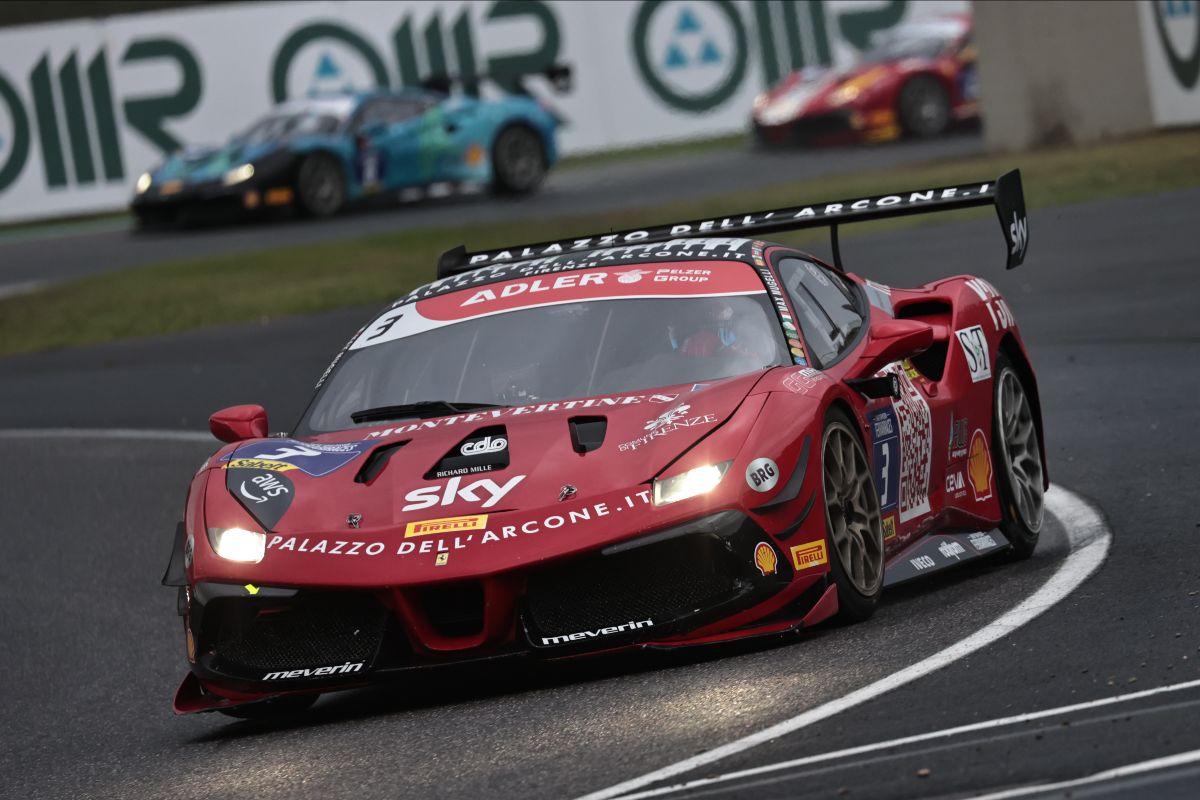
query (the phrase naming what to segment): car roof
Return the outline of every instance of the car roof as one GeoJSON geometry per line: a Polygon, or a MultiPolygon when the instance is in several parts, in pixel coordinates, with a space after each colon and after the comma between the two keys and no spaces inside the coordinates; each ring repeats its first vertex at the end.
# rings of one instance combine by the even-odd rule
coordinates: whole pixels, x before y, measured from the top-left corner
{"type": "Polygon", "coordinates": [[[494,263],[434,281],[416,288],[393,303],[392,307],[467,288],[521,278],[608,266],[647,265],[685,261],[742,262],[761,270],[765,267],[763,251],[775,244],[758,240],[730,237],[691,237],[647,244],[632,243],[606,247],[588,247],[591,241],[584,239],[574,240],[581,246],[575,251],[541,253],[516,251],[507,263],[494,263]]]}

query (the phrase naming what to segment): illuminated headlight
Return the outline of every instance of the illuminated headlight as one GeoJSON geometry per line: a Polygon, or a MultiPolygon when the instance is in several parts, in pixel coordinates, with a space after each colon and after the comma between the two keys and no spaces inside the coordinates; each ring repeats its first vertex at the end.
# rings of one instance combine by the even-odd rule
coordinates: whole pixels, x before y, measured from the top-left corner
{"type": "Polygon", "coordinates": [[[858,98],[861,93],[861,89],[858,86],[850,84],[838,89],[830,95],[830,105],[841,105],[852,102],[858,98]]]}
{"type": "Polygon", "coordinates": [[[715,488],[729,468],[731,461],[701,466],[665,479],[655,480],[653,486],[653,504],[660,506],[680,501],[704,494],[715,488]]]}
{"type": "Polygon", "coordinates": [[[150,172],[145,172],[138,177],[135,186],[136,193],[140,195],[148,191],[152,184],[152,176],[150,172]]]}
{"type": "Polygon", "coordinates": [[[265,552],[266,538],[264,534],[239,528],[222,529],[218,528],[208,528],[208,534],[210,543],[217,554],[222,558],[233,561],[251,563],[258,563],[263,559],[265,552]]]}
{"type": "Polygon", "coordinates": [[[223,182],[225,186],[232,186],[243,182],[253,177],[255,173],[254,165],[247,163],[234,168],[226,172],[223,178],[223,182]]]}

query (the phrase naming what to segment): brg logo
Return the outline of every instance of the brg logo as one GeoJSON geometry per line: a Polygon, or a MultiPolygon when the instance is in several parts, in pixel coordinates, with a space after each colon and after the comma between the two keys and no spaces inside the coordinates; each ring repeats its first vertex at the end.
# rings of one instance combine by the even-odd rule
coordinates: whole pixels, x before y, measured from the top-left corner
{"type": "Polygon", "coordinates": [[[311,97],[338,94],[349,91],[363,91],[390,85],[385,64],[372,46],[356,32],[337,24],[319,23],[304,26],[292,32],[283,43],[275,59],[272,80],[274,100],[279,103],[289,98],[311,97]]]}
{"type": "Polygon", "coordinates": [[[1195,89],[1200,78],[1200,0],[1158,0],[1154,5],[1154,17],[1159,39],[1174,77],[1185,90],[1195,89]]]}
{"type": "Polygon", "coordinates": [[[646,0],[640,7],[634,22],[632,44],[639,74],[656,96],[673,108],[686,112],[701,113],[715,108],[730,98],[737,90],[745,76],[747,63],[747,37],[744,25],[731,0],[646,0]]]}
{"type": "Polygon", "coordinates": [[[29,150],[29,125],[26,113],[19,97],[11,83],[0,72],[0,193],[14,182],[23,169],[29,150]]]}

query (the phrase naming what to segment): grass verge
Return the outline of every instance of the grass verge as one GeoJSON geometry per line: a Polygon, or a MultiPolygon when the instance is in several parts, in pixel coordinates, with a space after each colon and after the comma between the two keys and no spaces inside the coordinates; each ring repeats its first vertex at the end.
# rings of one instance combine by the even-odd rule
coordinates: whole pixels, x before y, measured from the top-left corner
{"type": "MultiPolygon", "coordinates": [[[[728,213],[991,178],[1016,165],[1022,169],[1027,202],[1033,208],[1183,188],[1200,184],[1200,129],[1152,135],[1090,147],[962,158],[940,163],[826,177],[808,181],[801,187],[789,184],[601,214],[474,226],[468,231],[452,227],[403,232],[254,253],[217,256],[135,268],[58,285],[34,294],[0,300],[0,356],[312,312],[363,304],[381,304],[432,278],[438,253],[466,239],[471,250],[728,213]]],[[[940,217],[912,217],[860,227],[904,227],[940,217]]],[[[792,243],[824,237],[818,231],[778,238],[792,243]]]]}

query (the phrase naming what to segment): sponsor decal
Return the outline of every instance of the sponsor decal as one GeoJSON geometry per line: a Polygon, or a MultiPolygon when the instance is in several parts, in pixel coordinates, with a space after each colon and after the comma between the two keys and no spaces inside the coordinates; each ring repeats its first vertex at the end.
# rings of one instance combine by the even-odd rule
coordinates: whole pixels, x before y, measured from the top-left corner
{"type": "Polygon", "coordinates": [[[779,472],[777,465],[772,459],[759,457],[751,461],[746,468],[745,476],[747,485],[756,492],[768,492],[778,484],[779,472]]]}
{"type": "Polygon", "coordinates": [[[872,305],[879,309],[889,316],[894,316],[894,311],[891,299],[891,290],[888,286],[868,280],[863,282],[863,287],[870,303],[872,305]]]}
{"type": "Polygon", "coordinates": [[[502,485],[490,479],[480,479],[464,485],[462,477],[458,476],[452,477],[443,485],[422,487],[409,491],[405,496],[407,504],[402,507],[402,511],[413,511],[425,509],[435,505],[448,506],[460,501],[474,503],[480,503],[482,508],[490,508],[494,506],[524,479],[526,475],[516,475],[502,485]]]}
{"type": "Polygon", "coordinates": [[[892,539],[896,536],[896,523],[894,514],[882,518],[882,525],[883,537],[885,541],[892,539]]]}
{"type": "MultiPolygon", "coordinates": [[[[668,298],[761,295],[765,289],[750,267],[731,264],[712,270],[710,262],[694,261],[674,261],[666,265],[649,265],[647,269],[631,270],[600,263],[593,268],[533,270],[529,275],[487,282],[483,285],[459,284],[461,291],[436,294],[385,311],[351,343],[352,350],[407,337],[468,320],[537,307],[627,298],[663,297],[668,298]]],[[[651,249],[661,257],[675,254],[651,249]]],[[[603,261],[600,251],[588,256],[603,261]]]]}
{"type": "MultiPolygon", "coordinates": [[[[673,402],[678,399],[678,395],[674,394],[653,394],[647,398],[650,403],[668,403],[673,402]]],[[[707,384],[694,384],[691,391],[696,391],[697,386],[704,386],[707,384]]]]}
{"type": "Polygon", "coordinates": [[[550,637],[543,637],[541,641],[543,645],[565,644],[571,642],[635,630],[646,627],[654,626],[653,620],[648,619],[640,621],[632,621],[615,626],[606,627],[595,630],[590,630],[550,637]]]}
{"type": "Polygon", "coordinates": [[[1012,243],[1010,254],[1018,260],[1022,260],[1027,246],[1028,236],[1028,229],[1027,218],[1021,217],[1014,211],[1012,215],[1012,222],[1009,227],[1009,232],[1012,243]]]}
{"type": "Polygon", "coordinates": [[[283,439],[268,443],[257,443],[240,448],[229,463],[231,468],[235,461],[256,460],[289,465],[285,467],[259,467],[265,469],[276,469],[297,468],[313,477],[322,477],[342,468],[368,449],[370,445],[360,442],[336,443],[332,444],[316,443],[305,443],[290,439],[283,439]]]}
{"type": "Polygon", "coordinates": [[[289,508],[295,496],[295,487],[290,478],[281,472],[245,468],[237,466],[234,460],[226,472],[226,487],[259,524],[267,530],[273,529],[289,508]]]}
{"type": "Polygon", "coordinates": [[[923,571],[929,569],[934,568],[936,565],[932,558],[927,555],[921,555],[914,558],[910,559],[910,564],[918,571],[923,571]]]}
{"type": "Polygon", "coordinates": [[[610,397],[599,397],[484,410],[463,414],[428,419],[373,431],[366,434],[365,440],[408,434],[422,430],[448,427],[448,426],[490,421],[512,416],[520,416],[566,410],[574,410],[590,408],[599,409],[637,404],[645,402],[671,402],[660,400],[652,400],[651,397],[665,397],[669,395],[622,395],[610,397]]]}
{"type": "Polygon", "coordinates": [[[791,547],[790,552],[794,568],[798,571],[822,565],[827,563],[827,552],[825,540],[821,539],[816,541],[791,547]]]}
{"type": "Polygon", "coordinates": [[[999,545],[991,534],[980,532],[968,534],[968,539],[971,545],[978,551],[983,552],[995,548],[999,545]]]}
{"type": "Polygon", "coordinates": [[[956,470],[952,472],[948,472],[946,476],[946,483],[945,488],[946,494],[955,498],[961,497],[965,492],[965,481],[961,471],[956,470]]]}
{"type": "Polygon", "coordinates": [[[941,543],[938,547],[939,552],[947,559],[952,558],[957,561],[960,560],[960,556],[966,552],[966,549],[956,541],[948,540],[941,543]]]}
{"type": "Polygon", "coordinates": [[[249,595],[257,595],[261,588],[251,583],[247,583],[243,587],[249,595]]]}
{"type": "Polygon", "coordinates": [[[805,394],[825,379],[824,374],[813,368],[804,367],[790,372],[782,381],[784,387],[795,394],[805,394]]]}
{"type": "Polygon", "coordinates": [[[986,280],[979,278],[974,278],[966,281],[966,285],[979,297],[984,307],[990,315],[995,331],[999,332],[1006,330],[1015,325],[1015,320],[1009,307],[995,287],[986,280]]]}
{"type": "Polygon", "coordinates": [[[760,542],[755,546],[754,553],[754,563],[762,576],[774,575],[777,571],[777,556],[774,549],[766,542],[760,542]]]}
{"type": "Polygon", "coordinates": [[[948,452],[948,460],[953,461],[966,457],[968,452],[969,426],[967,418],[955,418],[952,411],[950,421],[950,438],[948,452]]]}
{"type": "Polygon", "coordinates": [[[906,375],[911,379],[916,380],[922,376],[912,363],[910,359],[905,359],[900,362],[906,375]]]}
{"type": "Polygon", "coordinates": [[[261,680],[265,681],[314,677],[321,677],[362,671],[365,662],[347,662],[341,665],[304,669],[298,669],[287,671],[278,671],[266,673],[261,680]]]}
{"type": "Polygon", "coordinates": [[[442,553],[438,553],[435,559],[435,566],[444,566],[448,564],[449,554],[447,551],[442,553]]]}
{"type": "Polygon", "coordinates": [[[460,448],[461,455],[466,456],[495,453],[506,449],[508,444],[507,439],[499,436],[494,437],[490,436],[485,436],[482,440],[466,441],[460,448]]]}
{"type": "Polygon", "coordinates": [[[968,463],[968,473],[976,501],[983,501],[991,498],[992,461],[986,436],[981,429],[976,429],[972,435],[970,446],[970,453],[968,463]]]}
{"type": "Polygon", "coordinates": [[[694,415],[688,416],[691,406],[686,404],[675,407],[646,422],[644,428],[647,433],[633,440],[618,445],[618,451],[623,452],[636,450],[657,438],[667,435],[676,430],[711,424],[717,422],[717,417],[712,414],[694,415]]]}
{"type": "Polygon", "coordinates": [[[426,535],[478,530],[486,528],[488,515],[484,514],[436,519],[407,523],[405,531],[405,538],[417,537],[426,535]]]}
{"type": "Polygon", "coordinates": [[[567,530],[605,520],[613,514],[651,504],[651,490],[642,490],[626,495],[618,495],[610,499],[540,517],[492,527],[480,531],[421,535],[418,542],[407,537],[397,544],[380,541],[330,539],[317,537],[273,535],[267,541],[267,550],[335,556],[405,556],[427,554],[445,554],[478,546],[517,539],[547,531],[567,530]]]}
{"type": "Polygon", "coordinates": [[[972,382],[977,382],[991,378],[991,364],[986,337],[981,326],[977,325],[955,332],[965,358],[972,382]]]}
{"type": "Polygon", "coordinates": [[[896,508],[899,500],[900,482],[901,452],[898,420],[891,404],[872,412],[868,416],[868,425],[872,438],[874,475],[882,511],[889,511],[896,508]]]}
{"type": "Polygon", "coordinates": [[[250,469],[269,470],[281,472],[296,469],[296,466],[285,462],[263,460],[261,459],[235,458],[230,460],[224,465],[224,469],[250,469]]]}
{"type": "Polygon", "coordinates": [[[929,493],[932,447],[932,435],[931,414],[927,401],[899,364],[891,364],[879,374],[896,374],[902,395],[891,403],[899,425],[900,443],[899,521],[904,522],[930,512],[929,493]]]}

